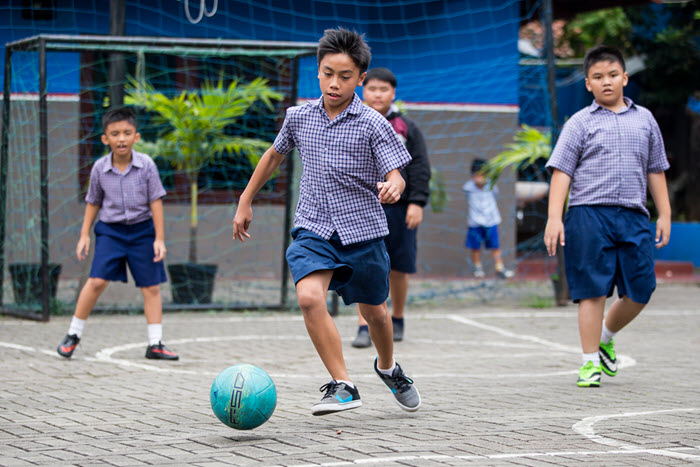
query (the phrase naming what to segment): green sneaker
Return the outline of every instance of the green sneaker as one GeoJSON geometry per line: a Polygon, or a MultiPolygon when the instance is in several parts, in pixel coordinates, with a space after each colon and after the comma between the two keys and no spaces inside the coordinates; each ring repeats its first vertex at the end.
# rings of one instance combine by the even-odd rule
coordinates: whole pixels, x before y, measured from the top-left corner
{"type": "Polygon", "coordinates": [[[609,376],[615,376],[617,373],[616,354],[614,348],[614,342],[612,339],[609,343],[605,344],[601,341],[599,347],[599,353],[598,351],[600,357],[602,370],[609,376]]]}
{"type": "Polygon", "coordinates": [[[601,365],[594,365],[592,361],[588,361],[587,363],[580,368],[579,377],[577,383],[578,387],[599,387],[601,378],[601,365]]]}

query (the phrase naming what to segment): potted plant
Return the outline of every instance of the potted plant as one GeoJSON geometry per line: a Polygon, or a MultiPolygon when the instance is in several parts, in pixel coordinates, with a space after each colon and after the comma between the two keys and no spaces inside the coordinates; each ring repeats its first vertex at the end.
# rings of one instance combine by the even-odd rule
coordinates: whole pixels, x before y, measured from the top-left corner
{"type": "MultiPolygon", "coordinates": [[[[540,159],[549,160],[552,151],[551,138],[551,133],[545,133],[527,125],[523,125],[514,136],[514,142],[506,145],[503,151],[487,162],[484,167],[485,175],[493,184],[504,169],[512,167],[517,170],[533,164],[540,159]]],[[[565,277],[564,258],[562,249],[559,245],[557,257],[557,269],[551,276],[556,303],[560,306],[566,305],[570,297],[565,277]]]]}
{"type": "Polygon", "coordinates": [[[190,196],[190,233],[188,262],[184,264],[168,264],[174,303],[211,303],[217,264],[199,264],[197,259],[198,201],[198,176],[203,166],[226,153],[246,157],[254,167],[270,143],[263,140],[230,135],[225,131],[241,117],[246,115],[255,103],[262,101],[270,110],[274,109],[273,101],[282,100],[283,95],[270,88],[264,78],[258,78],[246,84],[233,81],[227,86],[221,77],[217,83],[205,82],[200,90],[183,90],[180,94],[170,97],[158,91],[144,80],[131,79],[125,100],[126,104],[141,107],[154,115],[154,124],[167,128],[155,142],[141,142],[138,147],[152,155],[164,157],[174,169],[185,174],[188,180],[190,196]]]}

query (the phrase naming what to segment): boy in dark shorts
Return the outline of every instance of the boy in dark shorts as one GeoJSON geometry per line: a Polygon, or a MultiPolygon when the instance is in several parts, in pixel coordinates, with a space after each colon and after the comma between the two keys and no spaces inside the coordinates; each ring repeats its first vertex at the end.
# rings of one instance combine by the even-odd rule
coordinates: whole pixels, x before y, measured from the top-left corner
{"type": "Polygon", "coordinates": [[[285,254],[296,286],[298,300],[309,335],[332,380],[320,388],[325,395],[312,409],[313,415],[322,415],[359,407],[362,403],[357,388],[350,380],[344,360],[340,335],[327,309],[326,298],[328,289],[336,290],[346,304],[359,303],[361,312],[367,321],[378,355],[374,363],[375,372],[391,390],[398,405],[406,411],[417,411],[422,400],[412,381],[394,360],[391,317],[385,303],[389,290],[389,260],[383,240],[389,229],[380,203],[396,203],[406,184],[398,171],[410,162],[410,156],[385,117],[363,104],[355,92],[356,87],[362,85],[371,57],[369,48],[360,35],[342,28],[328,29],[320,40],[317,55],[321,98],[303,105],[289,108],[283,125],[273,145],[262,157],[240,199],[233,223],[233,238],[242,241],[250,237],[248,230],[253,216],[251,204],[255,195],[279,166],[286,154],[297,148],[303,165],[299,197],[292,233],[293,241],[285,254]]]}
{"type": "Polygon", "coordinates": [[[659,249],[667,244],[670,236],[671,210],[664,171],[669,167],[660,130],[651,112],[622,95],[628,80],[623,56],[617,48],[602,45],[590,49],[584,58],[585,86],[596,98],[591,105],[579,111],[567,121],[546,166],[552,174],[549,198],[548,219],[543,239],[549,254],[555,255],[558,243],[564,247],[566,275],[572,299],[579,304],[578,313],[579,329],[583,353],[583,362],[577,383],[578,387],[596,387],[600,385],[601,371],[610,376],[616,376],[618,366],[612,337],[633,320],[644,308],[656,286],[653,255],[653,244],[659,249]],[[649,213],[646,207],[647,186],[658,211],[655,239],[649,228],[649,213]],[[616,285],[619,297],[610,307],[604,321],[605,302],[616,285]],[[569,206],[564,222],[561,217],[568,192],[569,206]]]}
{"type": "Polygon", "coordinates": [[[82,261],[87,257],[90,246],[90,229],[99,213],[99,220],[95,226],[95,251],[89,278],[80,293],[68,332],[57,348],[58,354],[69,359],[80,341],[85,323],[98,299],[110,281],[127,282],[126,264],[144,297],[144,312],[147,320],[149,342],[145,356],[150,359],[178,360],[178,356],[162,343],[162,302],[159,284],[167,281],[163,260],[167,254],[165,248],[162,198],[165,194],[155,163],[149,156],[132,150],[132,146],[141,139],[136,126],[135,114],[129,109],[109,110],[103,117],[103,129],[102,142],[111,148],[111,152],[96,161],[92,169],[86,199],[87,203],[80,237],[76,250],[77,258],[82,261]]]}
{"type": "MultiPolygon", "coordinates": [[[[384,240],[390,260],[391,269],[389,277],[392,310],[393,340],[398,341],[403,340],[404,330],[404,312],[408,288],[408,275],[416,272],[417,248],[417,230],[423,219],[423,210],[429,198],[430,167],[425,142],[422,134],[415,122],[403,115],[394,103],[397,81],[395,76],[388,68],[373,68],[368,71],[363,86],[363,96],[365,104],[376,110],[387,118],[412,157],[412,161],[400,172],[406,183],[406,187],[399,201],[393,204],[382,204],[388,222],[389,234],[384,240]]],[[[358,333],[351,346],[359,348],[370,347],[371,340],[367,323],[358,309],[358,333]]]]}

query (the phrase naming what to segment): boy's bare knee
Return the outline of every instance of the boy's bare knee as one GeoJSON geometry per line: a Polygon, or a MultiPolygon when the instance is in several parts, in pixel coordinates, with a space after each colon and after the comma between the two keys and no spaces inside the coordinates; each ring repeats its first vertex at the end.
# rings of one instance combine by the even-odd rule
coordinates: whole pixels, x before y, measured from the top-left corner
{"type": "Polygon", "coordinates": [[[99,293],[103,292],[109,283],[109,281],[99,278],[91,277],[86,281],[85,286],[90,288],[94,292],[99,293]]]}
{"type": "Polygon", "coordinates": [[[323,294],[313,288],[299,288],[297,291],[297,295],[298,303],[302,311],[306,313],[317,308],[320,303],[325,303],[325,298],[323,294]]]}
{"type": "Polygon", "coordinates": [[[374,327],[383,325],[387,323],[388,310],[384,304],[375,306],[364,304],[360,306],[360,311],[363,317],[367,322],[370,327],[374,327]]]}
{"type": "Polygon", "coordinates": [[[142,294],[145,296],[156,296],[160,295],[160,286],[158,285],[152,285],[154,286],[141,287],[142,294]]]}

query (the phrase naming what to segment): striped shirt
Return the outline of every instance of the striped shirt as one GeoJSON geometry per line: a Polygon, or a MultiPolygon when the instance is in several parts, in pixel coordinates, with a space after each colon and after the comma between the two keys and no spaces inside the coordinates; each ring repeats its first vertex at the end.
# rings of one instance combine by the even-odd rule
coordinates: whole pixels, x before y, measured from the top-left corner
{"type": "Polygon", "coordinates": [[[299,197],[293,226],[309,230],[328,240],[337,231],[343,246],[386,236],[389,232],[385,215],[378,198],[377,183],[385,181],[385,177],[391,170],[403,168],[411,161],[411,157],[386,118],[370,107],[363,105],[361,99],[355,94],[351,104],[331,121],[323,106],[323,97],[300,106],[289,107],[284,123],[274,142],[274,149],[281,154],[287,154],[297,147],[303,166],[299,197]]]}
{"type": "Polygon", "coordinates": [[[546,167],[551,173],[555,168],[572,177],[568,206],[587,205],[598,205],[619,206],[638,210],[650,216],[646,207],[648,174],[664,172],[669,166],[661,133],[657,123],[649,110],[625,98],[626,108],[617,113],[603,107],[596,102],[574,114],[566,123],[546,167]]]}
{"type": "Polygon", "coordinates": [[[102,222],[111,223],[133,224],[147,220],[151,218],[150,203],[162,197],[166,194],[161,182],[156,165],[149,156],[132,150],[132,160],[123,173],[112,165],[112,153],[107,154],[96,161],[91,172],[88,190],[85,200],[89,203],[100,207],[99,217],[102,222]]]}

